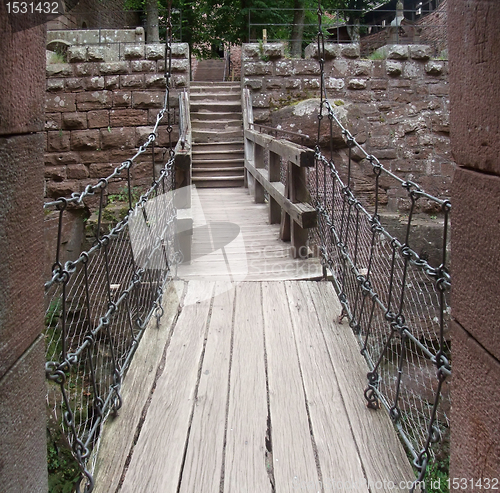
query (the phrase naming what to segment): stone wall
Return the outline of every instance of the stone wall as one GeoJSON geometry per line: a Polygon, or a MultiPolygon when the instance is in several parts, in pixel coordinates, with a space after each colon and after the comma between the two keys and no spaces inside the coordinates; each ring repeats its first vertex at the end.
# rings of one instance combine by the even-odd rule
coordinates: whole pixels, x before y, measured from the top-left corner
{"type": "MultiPolygon", "coordinates": [[[[429,193],[448,198],[455,166],[450,153],[449,127],[448,61],[431,59],[431,48],[423,45],[394,45],[386,47],[386,58],[382,60],[360,59],[359,44],[326,44],[325,81],[329,99],[339,111],[349,129],[366,150],[378,157],[385,166],[403,178],[418,181],[429,193]]],[[[242,84],[252,89],[255,122],[278,124],[285,129],[314,136],[310,144],[314,144],[317,121],[316,115],[293,114],[288,121],[279,121],[278,110],[304,99],[319,97],[320,79],[320,68],[317,58],[317,45],[307,47],[305,59],[290,59],[285,57],[283,44],[246,44],[243,49],[242,84]]],[[[387,189],[387,201],[391,210],[404,209],[407,205],[404,200],[405,193],[397,187],[387,189]]],[[[361,160],[359,174],[370,172],[361,160]]],[[[337,143],[342,147],[343,139],[337,139],[337,143]]]]}
{"type": "Polygon", "coordinates": [[[44,71],[45,27],[43,20],[29,14],[9,17],[5,8],[0,8],[0,48],[2,55],[0,66],[0,85],[2,92],[0,99],[0,196],[2,200],[0,211],[0,385],[0,467],[1,491],[7,493],[47,493],[47,476],[44,351],[46,342],[41,332],[43,328],[43,215],[42,202],[43,186],[43,100],[45,89],[44,71]]]}
{"type": "MultiPolygon", "coordinates": [[[[122,61],[106,61],[106,47],[97,45],[69,47],[67,55],[68,63],[49,64],[46,69],[45,178],[45,198],[50,199],[80,191],[89,183],[95,184],[99,179],[110,174],[117,165],[133,156],[137,150],[148,138],[164,101],[166,82],[165,76],[164,45],[125,45],[122,61]]],[[[178,93],[189,86],[188,44],[177,44],[173,46],[171,103],[174,110],[178,105],[178,93]]],[[[133,185],[145,185],[150,183],[152,175],[150,168],[151,156],[145,156],[143,165],[140,156],[132,169],[133,185]]],[[[160,125],[156,148],[157,163],[161,164],[169,143],[166,120],[160,125]]],[[[109,193],[116,193],[125,183],[116,182],[109,187],[109,193]]],[[[175,144],[177,133],[173,131],[172,137],[175,144]]]]}
{"type": "Polygon", "coordinates": [[[495,404],[500,398],[500,307],[498,300],[500,285],[500,85],[498,79],[500,68],[498,27],[500,23],[500,3],[493,0],[449,0],[448,20],[449,24],[450,82],[451,111],[450,120],[453,151],[458,166],[453,183],[452,192],[453,208],[452,255],[452,313],[454,321],[452,335],[452,349],[453,353],[451,451],[450,478],[467,485],[467,491],[477,491],[489,482],[498,481],[500,461],[500,417],[495,404]]]}

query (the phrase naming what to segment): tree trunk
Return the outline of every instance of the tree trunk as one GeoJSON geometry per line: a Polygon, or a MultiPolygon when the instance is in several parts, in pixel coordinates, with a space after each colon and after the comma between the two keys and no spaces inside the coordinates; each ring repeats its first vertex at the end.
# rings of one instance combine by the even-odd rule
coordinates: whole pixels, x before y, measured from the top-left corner
{"type": "Polygon", "coordinates": [[[291,36],[291,52],[292,56],[296,57],[300,57],[302,54],[302,44],[304,28],[305,16],[304,0],[294,0],[294,17],[291,36]]]}
{"type": "Polygon", "coordinates": [[[347,29],[349,36],[353,42],[355,42],[359,43],[360,41],[360,18],[356,18],[351,21],[353,23],[349,25],[348,24],[347,29]]]}
{"type": "Polygon", "coordinates": [[[155,43],[159,42],[159,15],[158,4],[157,0],[146,0],[146,39],[147,43],[155,43]]]}

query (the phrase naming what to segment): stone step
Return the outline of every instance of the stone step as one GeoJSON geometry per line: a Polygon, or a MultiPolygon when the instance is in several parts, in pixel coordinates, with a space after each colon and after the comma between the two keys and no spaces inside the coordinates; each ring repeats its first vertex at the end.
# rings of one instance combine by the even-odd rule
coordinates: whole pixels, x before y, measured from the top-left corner
{"type": "Polygon", "coordinates": [[[190,85],[190,93],[194,93],[207,91],[216,93],[217,92],[235,92],[239,94],[241,93],[241,86],[239,82],[236,83],[232,82],[226,82],[218,81],[210,82],[192,81],[190,85]]]}
{"type": "Polygon", "coordinates": [[[229,168],[234,167],[236,168],[243,167],[244,163],[244,157],[239,158],[221,159],[210,159],[192,160],[192,169],[206,169],[229,168]]]}
{"type": "Polygon", "coordinates": [[[239,99],[236,101],[212,101],[214,102],[206,101],[199,101],[190,102],[190,109],[191,113],[194,113],[202,111],[208,111],[214,113],[221,112],[223,113],[228,112],[232,112],[241,113],[241,102],[239,99]]]}
{"type": "Polygon", "coordinates": [[[242,187],[244,184],[244,176],[229,176],[227,177],[193,177],[192,180],[194,185],[198,188],[217,188],[238,187],[242,187]]]}
{"type": "Polygon", "coordinates": [[[225,142],[223,141],[215,143],[214,142],[206,143],[200,143],[196,144],[193,148],[193,155],[204,153],[210,153],[224,151],[239,152],[244,153],[244,145],[242,140],[239,141],[235,141],[225,142]]]}
{"type": "Polygon", "coordinates": [[[199,102],[207,102],[207,103],[215,101],[236,101],[241,104],[241,96],[239,92],[229,93],[231,92],[222,92],[214,93],[206,91],[207,92],[193,93],[190,94],[190,105],[196,104],[195,105],[199,102]]]}
{"type": "Polygon", "coordinates": [[[222,120],[242,120],[242,112],[218,112],[216,113],[208,111],[198,111],[191,114],[191,121],[210,121],[217,120],[215,121],[222,120]]]}
{"type": "Polygon", "coordinates": [[[195,81],[223,81],[224,76],[225,64],[225,59],[209,59],[207,60],[201,60],[199,61],[195,70],[194,77],[195,81]]]}
{"type": "Polygon", "coordinates": [[[219,119],[214,121],[206,120],[193,120],[191,123],[192,130],[207,130],[211,129],[218,130],[242,128],[242,120],[231,120],[219,119]]]}
{"type": "Polygon", "coordinates": [[[222,139],[226,142],[233,141],[241,141],[243,134],[243,130],[241,126],[240,128],[224,130],[198,130],[192,129],[192,138],[193,144],[202,143],[218,143],[222,139]]]}
{"type": "Polygon", "coordinates": [[[243,177],[244,167],[230,166],[232,167],[228,167],[198,168],[193,167],[192,172],[192,177],[228,177],[232,176],[243,177]]]}

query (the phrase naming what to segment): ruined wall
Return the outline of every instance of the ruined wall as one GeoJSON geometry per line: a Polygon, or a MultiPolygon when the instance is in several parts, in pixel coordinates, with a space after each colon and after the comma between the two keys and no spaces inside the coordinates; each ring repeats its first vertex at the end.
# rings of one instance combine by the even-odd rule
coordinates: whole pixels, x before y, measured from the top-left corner
{"type": "Polygon", "coordinates": [[[453,220],[452,241],[452,313],[454,321],[452,336],[452,432],[450,478],[465,481],[468,491],[479,491],[481,482],[484,490],[488,481],[498,477],[500,460],[500,417],[496,405],[500,397],[500,307],[498,300],[500,285],[500,87],[498,79],[500,68],[498,27],[500,23],[500,3],[496,0],[449,0],[449,35],[451,112],[450,119],[453,153],[458,165],[452,187],[453,220]]]}
{"type": "MultiPolygon", "coordinates": [[[[70,47],[67,55],[68,63],[49,64],[46,71],[45,176],[45,198],[55,198],[83,190],[86,185],[110,174],[117,165],[133,156],[137,150],[148,138],[164,101],[166,82],[165,76],[164,45],[126,44],[121,61],[106,61],[106,46],[95,45],[70,47]]],[[[178,106],[178,93],[189,85],[188,48],[186,44],[177,44],[173,47],[171,104],[174,109],[178,106]]],[[[156,144],[157,161],[160,166],[170,141],[165,119],[159,128],[159,134],[156,144]]],[[[133,185],[150,184],[153,171],[141,165],[140,157],[132,169],[133,185]]],[[[123,181],[115,181],[109,188],[109,193],[116,193],[125,186],[123,181]]],[[[178,139],[176,131],[171,134],[174,142],[178,139]]],[[[151,162],[150,156],[144,160],[151,162]]]]}
{"type": "MultiPolygon", "coordinates": [[[[450,151],[449,124],[448,65],[446,61],[430,59],[431,48],[423,45],[394,45],[386,47],[386,59],[378,60],[360,59],[359,45],[326,44],[325,81],[329,99],[345,117],[345,124],[367,151],[377,156],[386,167],[405,179],[414,180],[430,193],[443,197],[449,196],[454,167],[450,151]]],[[[319,97],[320,75],[316,44],[307,47],[305,59],[289,59],[284,56],[284,47],[280,44],[246,44],[243,51],[242,84],[252,89],[255,122],[277,123],[278,109],[307,98],[319,97]]],[[[308,121],[297,114],[288,122],[281,122],[281,128],[306,133],[315,139],[317,120],[315,113],[308,121]]],[[[391,210],[405,207],[404,195],[399,188],[387,189],[387,201],[391,210]]],[[[370,172],[361,160],[359,174],[370,172]]]]}

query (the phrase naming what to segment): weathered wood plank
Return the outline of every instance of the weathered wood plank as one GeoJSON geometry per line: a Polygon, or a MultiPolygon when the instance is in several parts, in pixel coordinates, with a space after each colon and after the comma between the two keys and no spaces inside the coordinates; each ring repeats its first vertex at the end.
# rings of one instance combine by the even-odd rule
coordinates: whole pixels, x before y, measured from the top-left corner
{"type": "Polygon", "coordinates": [[[159,379],[128,469],[120,493],[176,493],[180,477],[183,457],[188,435],[191,413],[193,409],[200,358],[202,353],[214,284],[210,282],[190,281],[188,286],[183,308],[180,314],[167,351],[164,370],[159,379]]]}
{"type": "Polygon", "coordinates": [[[219,493],[220,489],[221,475],[223,468],[223,458],[229,378],[229,369],[231,349],[232,322],[235,291],[230,283],[221,282],[216,284],[215,293],[221,293],[214,298],[200,379],[182,478],[180,492],[205,493],[219,493]]]}
{"type": "MultiPolygon", "coordinates": [[[[310,418],[317,449],[318,458],[322,475],[322,482],[325,492],[348,490],[348,485],[355,481],[360,485],[355,490],[360,493],[369,491],[364,484],[364,474],[360,458],[358,454],[345,405],[338,384],[334,367],[327,349],[322,329],[312,301],[308,282],[286,282],[285,286],[291,313],[291,319],[298,351],[305,391],[309,408],[310,418]]],[[[307,484],[303,482],[303,478],[298,478],[294,486],[295,490],[306,489],[307,484]]],[[[314,491],[321,490],[317,483],[314,491]]],[[[309,491],[313,491],[312,484],[309,491]]]]}
{"type": "Polygon", "coordinates": [[[260,283],[244,283],[236,287],[236,298],[232,360],[230,383],[230,398],[228,412],[224,480],[224,493],[264,493],[272,491],[266,464],[267,400],[264,349],[263,322],[260,283]]]}
{"type": "Polygon", "coordinates": [[[273,283],[262,283],[265,342],[267,357],[269,396],[272,437],[272,465],[277,493],[293,491],[293,485],[299,480],[309,484],[319,485],[319,480],[309,426],[304,392],[288,303],[287,303],[284,283],[277,282],[273,283]]]}
{"type": "Polygon", "coordinates": [[[245,161],[245,165],[248,170],[255,178],[268,192],[286,213],[298,224],[303,228],[311,228],[316,226],[317,216],[317,211],[310,204],[303,202],[294,203],[289,199],[285,197],[285,189],[283,184],[279,182],[270,182],[268,179],[268,171],[264,169],[256,169],[253,163],[249,161],[245,161]]]}
{"type": "Polygon", "coordinates": [[[340,304],[331,283],[324,282],[309,284],[311,296],[324,332],[325,338],[334,366],[351,425],[354,437],[365,472],[368,484],[377,486],[376,490],[388,493],[395,490],[389,486],[391,481],[397,486],[402,482],[415,480],[412,469],[388,415],[384,410],[372,410],[367,408],[364,397],[364,390],[367,385],[366,375],[368,371],[367,365],[360,353],[359,345],[348,324],[342,325],[335,323],[341,311],[340,304]]]}
{"type": "Polygon", "coordinates": [[[145,331],[128,370],[121,389],[123,404],[117,417],[108,419],[103,429],[94,476],[95,484],[94,493],[106,493],[115,492],[118,487],[128,455],[132,449],[135,432],[140,421],[143,409],[152,390],[157,372],[167,341],[172,329],[172,325],[177,315],[180,300],[178,293],[182,294],[184,283],[177,280],[166,289],[162,305],[165,311],[158,329],[156,325],[156,318],[152,319],[145,331]]]}
{"type": "Polygon", "coordinates": [[[296,165],[302,167],[310,167],[314,166],[314,150],[308,148],[283,139],[278,139],[269,135],[258,132],[254,130],[249,129],[245,131],[245,138],[264,148],[281,156],[286,160],[291,162],[296,165]]]}

